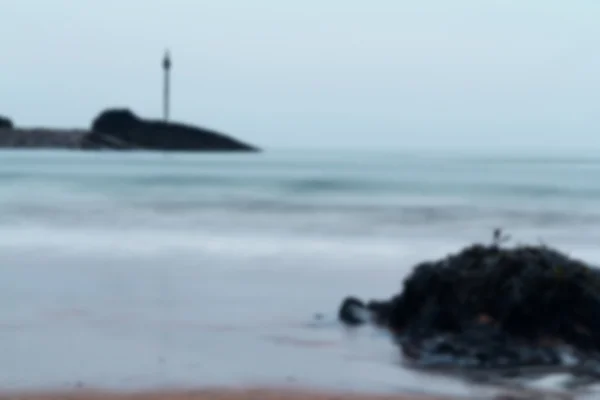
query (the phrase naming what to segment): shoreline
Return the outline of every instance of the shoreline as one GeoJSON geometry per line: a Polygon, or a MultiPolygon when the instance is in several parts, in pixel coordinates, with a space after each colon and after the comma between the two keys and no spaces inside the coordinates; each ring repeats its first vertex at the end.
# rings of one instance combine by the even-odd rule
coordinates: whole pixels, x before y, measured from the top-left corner
{"type": "Polygon", "coordinates": [[[0,400],[340,400],[344,399],[353,400],[451,400],[468,399],[468,397],[461,397],[407,393],[387,394],[337,390],[326,390],[319,388],[259,387],[242,387],[230,386],[228,387],[211,387],[196,389],[162,389],[131,391],[124,391],[78,388],[71,390],[49,390],[11,391],[4,392],[0,390],[0,400]]]}
{"type": "Polygon", "coordinates": [[[0,127],[0,149],[54,149],[81,150],[81,144],[85,137],[92,132],[82,129],[60,129],[38,128],[4,128],[0,127]]]}

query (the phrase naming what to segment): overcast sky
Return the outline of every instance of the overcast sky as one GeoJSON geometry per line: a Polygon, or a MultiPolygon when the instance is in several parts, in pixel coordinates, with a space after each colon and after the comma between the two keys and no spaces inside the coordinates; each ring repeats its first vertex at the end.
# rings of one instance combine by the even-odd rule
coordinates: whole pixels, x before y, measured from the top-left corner
{"type": "Polygon", "coordinates": [[[509,148],[513,146],[600,149],[600,0],[300,0],[0,0],[0,113],[12,117],[18,125],[85,126],[105,106],[128,106],[142,116],[161,117],[161,59],[164,49],[170,46],[173,57],[172,118],[213,128],[266,147],[330,147],[411,148],[434,146],[438,148],[509,148]]]}

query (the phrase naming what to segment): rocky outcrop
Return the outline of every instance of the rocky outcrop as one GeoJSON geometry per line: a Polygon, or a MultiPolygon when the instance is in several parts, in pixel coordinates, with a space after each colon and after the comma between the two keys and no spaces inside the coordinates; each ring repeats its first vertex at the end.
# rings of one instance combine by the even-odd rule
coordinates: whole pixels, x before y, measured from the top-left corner
{"type": "Polygon", "coordinates": [[[418,264],[404,282],[402,291],[388,300],[365,302],[351,296],[344,300],[338,314],[341,321],[350,326],[371,323],[389,331],[401,348],[405,361],[420,367],[488,369],[530,366],[563,366],[567,361],[581,370],[600,376],[600,271],[593,266],[545,246],[530,246],[502,247],[498,240],[502,235],[496,234],[493,244],[474,244],[444,258],[418,264]]]}
{"type": "Polygon", "coordinates": [[[11,120],[8,118],[0,115],[0,129],[11,129],[13,128],[13,124],[11,120]]]}
{"type": "Polygon", "coordinates": [[[10,119],[0,116],[0,148],[53,148],[99,150],[103,149],[124,150],[198,151],[210,151],[233,152],[239,151],[254,152],[260,150],[255,147],[215,131],[183,124],[141,119],[128,109],[110,109],[99,114],[92,123],[91,130],[79,129],[65,129],[31,128],[14,127],[10,119]]]}
{"type": "Polygon", "coordinates": [[[85,137],[81,146],[86,149],[97,149],[106,148],[124,150],[148,150],[183,151],[259,151],[256,147],[242,142],[218,132],[185,124],[155,120],[142,119],[128,109],[109,109],[99,114],[94,120],[91,127],[91,133],[85,137]]]}

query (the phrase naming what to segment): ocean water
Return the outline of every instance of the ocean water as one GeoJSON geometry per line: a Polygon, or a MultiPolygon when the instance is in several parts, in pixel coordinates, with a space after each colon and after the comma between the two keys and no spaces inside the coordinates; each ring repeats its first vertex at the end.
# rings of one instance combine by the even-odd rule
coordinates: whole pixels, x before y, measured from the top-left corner
{"type": "Polygon", "coordinates": [[[402,280],[416,262],[444,255],[474,241],[490,241],[492,229],[502,226],[516,242],[545,242],[593,263],[600,261],[600,180],[600,158],[431,155],[384,152],[278,152],[241,155],[34,151],[4,151],[0,155],[0,386],[9,389],[92,387],[135,388],[166,386],[258,385],[297,385],[372,391],[405,391],[457,394],[472,393],[475,388],[458,380],[427,376],[402,368],[400,354],[383,333],[367,330],[353,333],[337,325],[334,313],[345,295],[385,298],[399,290],[402,280]]]}

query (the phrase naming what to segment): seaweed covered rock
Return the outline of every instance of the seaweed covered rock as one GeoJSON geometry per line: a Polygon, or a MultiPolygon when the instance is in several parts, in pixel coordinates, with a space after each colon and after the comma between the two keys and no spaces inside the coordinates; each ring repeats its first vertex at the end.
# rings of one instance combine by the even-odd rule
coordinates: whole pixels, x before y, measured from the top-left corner
{"type": "Polygon", "coordinates": [[[153,120],[142,119],[128,109],[109,109],[100,113],[94,120],[91,127],[92,132],[83,141],[82,147],[88,149],[109,148],[123,150],[131,150],[135,149],[148,150],[187,151],[257,151],[259,149],[218,132],[185,124],[153,120]]]}
{"type": "Polygon", "coordinates": [[[12,121],[8,118],[0,115],[0,129],[13,129],[14,126],[13,125],[12,121]]]}
{"type": "Polygon", "coordinates": [[[498,366],[544,364],[551,365],[563,362],[559,349],[569,348],[587,358],[600,357],[600,272],[592,266],[546,246],[520,246],[503,249],[496,240],[492,245],[475,244],[441,259],[418,264],[404,282],[402,292],[386,301],[371,301],[363,308],[373,316],[369,319],[392,331],[406,358],[423,365],[451,363],[457,366],[498,366]]]}

